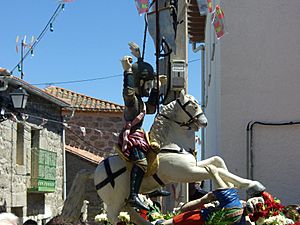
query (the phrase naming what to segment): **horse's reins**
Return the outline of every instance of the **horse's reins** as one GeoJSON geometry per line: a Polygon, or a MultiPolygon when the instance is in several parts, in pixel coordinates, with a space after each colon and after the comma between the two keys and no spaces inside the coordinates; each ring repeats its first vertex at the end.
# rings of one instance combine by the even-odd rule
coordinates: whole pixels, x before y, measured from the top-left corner
{"type": "Polygon", "coordinates": [[[194,121],[198,120],[199,117],[205,113],[202,112],[194,116],[189,113],[186,109],[186,106],[190,104],[192,102],[189,100],[184,104],[181,103],[179,99],[176,100],[178,104],[179,104],[182,110],[188,115],[190,119],[186,122],[180,122],[170,118],[167,116],[161,113],[157,114],[165,118],[174,122],[180,126],[182,127],[184,126],[190,128],[190,125],[195,122],[194,121]]]}

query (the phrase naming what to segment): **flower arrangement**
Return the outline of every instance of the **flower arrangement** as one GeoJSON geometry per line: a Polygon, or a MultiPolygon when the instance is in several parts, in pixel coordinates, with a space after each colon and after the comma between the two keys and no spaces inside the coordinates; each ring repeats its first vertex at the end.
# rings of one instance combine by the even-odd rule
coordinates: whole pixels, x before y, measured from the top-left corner
{"type": "Polygon", "coordinates": [[[119,219],[121,223],[117,223],[120,224],[131,224],[130,220],[130,216],[129,216],[128,212],[120,212],[118,218],[119,219]]]}
{"type": "Polygon", "coordinates": [[[107,214],[106,213],[103,213],[96,215],[94,219],[96,223],[97,222],[101,224],[104,223],[102,224],[107,224],[108,222],[107,214]]]}
{"type": "Polygon", "coordinates": [[[284,207],[283,212],[284,213],[286,217],[292,219],[295,223],[295,225],[297,221],[299,225],[300,225],[300,205],[289,205],[284,207]]]}
{"type": "MultiPolygon", "coordinates": [[[[119,222],[116,224],[121,225],[131,225],[134,224],[130,222],[130,217],[128,213],[129,212],[120,212],[118,216],[119,222]]],[[[107,213],[103,212],[102,213],[95,216],[94,221],[101,224],[102,225],[112,225],[112,223],[108,220],[107,213]]]]}
{"type": "Polygon", "coordinates": [[[284,207],[281,203],[279,199],[273,198],[269,193],[265,192],[262,195],[262,196],[264,200],[263,202],[259,202],[255,204],[255,208],[254,212],[248,214],[249,217],[251,221],[256,223],[258,225],[281,225],[294,224],[294,221],[286,217],[284,213],[283,212],[284,207]]]}

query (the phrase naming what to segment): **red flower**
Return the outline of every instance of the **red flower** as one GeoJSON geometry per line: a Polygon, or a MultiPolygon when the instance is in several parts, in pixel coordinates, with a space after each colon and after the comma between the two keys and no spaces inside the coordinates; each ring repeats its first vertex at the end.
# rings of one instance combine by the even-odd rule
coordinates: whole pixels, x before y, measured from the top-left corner
{"type": "Polygon", "coordinates": [[[274,197],[269,193],[265,191],[261,193],[261,195],[264,199],[266,201],[274,202],[274,197]]]}
{"type": "Polygon", "coordinates": [[[148,214],[147,216],[148,212],[149,211],[140,209],[139,212],[141,217],[142,217],[146,220],[148,220],[148,214]]]}

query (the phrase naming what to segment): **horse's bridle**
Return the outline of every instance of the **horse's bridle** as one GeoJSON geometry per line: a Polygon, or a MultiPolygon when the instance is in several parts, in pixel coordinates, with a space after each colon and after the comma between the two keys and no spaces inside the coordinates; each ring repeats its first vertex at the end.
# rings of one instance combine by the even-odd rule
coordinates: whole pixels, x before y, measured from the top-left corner
{"type": "Polygon", "coordinates": [[[177,102],[180,106],[183,111],[188,115],[190,119],[186,122],[180,122],[170,118],[163,114],[159,113],[159,115],[165,118],[174,122],[180,126],[182,127],[186,127],[190,128],[190,125],[199,119],[200,116],[204,114],[202,111],[201,113],[194,115],[196,116],[191,115],[186,109],[186,106],[190,104],[191,103],[193,102],[190,100],[189,99],[186,103],[182,104],[179,99],[176,100],[177,102]]]}

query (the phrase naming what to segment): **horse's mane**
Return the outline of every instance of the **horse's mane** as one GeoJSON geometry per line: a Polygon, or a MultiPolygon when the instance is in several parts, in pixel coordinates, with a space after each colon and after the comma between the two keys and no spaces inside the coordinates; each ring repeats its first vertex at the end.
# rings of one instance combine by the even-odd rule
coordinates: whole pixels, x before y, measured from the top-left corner
{"type": "Polygon", "coordinates": [[[174,118],[174,110],[176,102],[175,100],[168,104],[163,106],[162,107],[159,114],[158,113],[150,129],[149,136],[150,136],[150,140],[153,141],[154,141],[161,145],[159,146],[164,146],[166,138],[168,135],[168,130],[169,130],[171,126],[170,125],[171,121],[168,119],[162,116],[163,115],[169,118],[174,118]]]}

